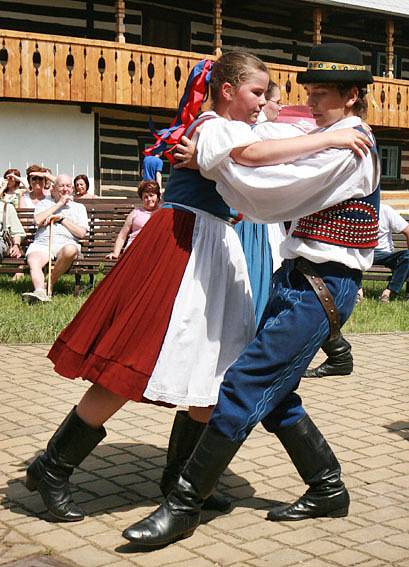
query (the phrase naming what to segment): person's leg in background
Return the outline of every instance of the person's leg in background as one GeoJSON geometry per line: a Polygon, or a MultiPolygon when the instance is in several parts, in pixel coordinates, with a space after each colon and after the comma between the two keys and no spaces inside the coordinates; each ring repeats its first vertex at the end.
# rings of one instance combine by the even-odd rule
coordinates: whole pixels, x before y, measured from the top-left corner
{"type": "Polygon", "coordinates": [[[386,289],[382,293],[380,297],[380,302],[387,303],[398,295],[409,276],[409,250],[405,250],[392,253],[388,253],[375,250],[374,257],[374,263],[377,264],[383,265],[390,268],[392,272],[392,276],[386,289]]]}

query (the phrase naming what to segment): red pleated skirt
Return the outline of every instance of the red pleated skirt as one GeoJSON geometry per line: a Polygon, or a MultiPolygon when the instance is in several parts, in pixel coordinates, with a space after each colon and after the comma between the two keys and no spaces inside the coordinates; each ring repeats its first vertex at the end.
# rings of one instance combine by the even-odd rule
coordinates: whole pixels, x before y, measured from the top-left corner
{"type": "Polygon", "coordinates": [[[170,209],[160,209],[148,222],[117,264],[92,293],[73,320],[61,333],[48,354],[59,374],[68,378],[82,377],[130,400],[141,401],[145,389],[156,363],[169,323],[174,302],[192,250],[192,236],[196,216],[189,212],[170,209]]]}

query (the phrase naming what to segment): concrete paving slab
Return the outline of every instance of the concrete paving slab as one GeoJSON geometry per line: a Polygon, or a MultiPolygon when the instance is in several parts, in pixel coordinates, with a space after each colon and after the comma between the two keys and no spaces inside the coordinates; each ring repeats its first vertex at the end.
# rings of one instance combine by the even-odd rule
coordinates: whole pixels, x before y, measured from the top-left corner
{"type": "MultiPolygon", "coordinates": [[[[121,530],[143,517],[160,502],[159,478],[165,462],[167,444],[175,410],[130,402],[107,423],[108,435],[73,475],[74,496],[88,515],[83,522],[70,524],[55,522],[48,515],[37,493],[28,493],[24,485],[25,467],[44,448],[49,437],[87,388],[87,382],[62,379],[55,374],[46,356],[48,345],[0,345],[0,493],[0,565],[7,567],[77,567],[186,565],[190,567],[229,566],[264,566],[275,567],[300,565],[304,567],[409,567],[409,333],[394,333],[378,335],[351,335],[355,365],[352,376],[302,380],[299,390],[307,410],[323,432],[339,458],[351,497],[350,515],[346,518],[313,520],[291,523],[274,523],[264,520],[271,500],[290,501],[305,492],[305,487],[277,439],[258,426],[236,456],[220,482],[220,489],[234,500],[232,512],[226,515],[204,514],[202,524],[191,538],[149,554],[124,552],[121,530]]],[[[318,353],[315,363],[321,362],[324,356],[318,353]]]]}

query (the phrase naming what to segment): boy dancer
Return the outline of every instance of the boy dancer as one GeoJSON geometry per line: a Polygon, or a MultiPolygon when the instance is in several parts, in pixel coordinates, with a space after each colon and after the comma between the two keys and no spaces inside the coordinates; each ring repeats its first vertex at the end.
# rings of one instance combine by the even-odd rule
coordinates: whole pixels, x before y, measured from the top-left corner
{"type": "MultiPolygon", "coordinates": [[[[272,294],[256,337],[226,373],[213,414],[194,452],[164,504],[147,518],[126,529],[122,535],[143,550],[151,550],[191,535],[199,524],[201,507],[220,476],[255,425],[261,420],[264,427],[278,436],[309,489],[294,504],[275,507],[267,514],[270,520],[297,520],[320,516],[340,517],[348,514],[349,495],[341,479],[340,465],[324,438],[305,411],[300,398],[295,392],[303,373],[324,340],[337,338],[340,328],[352,311],[363,270],[371,265],[377,236],[379,197],[379,166],[374,152],[358,161],[349,150],[329,150],[293,164],[259,168],[253,172],[228,160],[213,176],[201,154],[212,149],[202,147],[198,144],[198,163],[204,173],[218,182],[218,189],[228,203],[255,220],[275,222],[288,218],[297,218],[280,250],[286,261],[275,277],[272,294]]],[[[312,49],[307,71],[298,73],[297,81],[306,87],[310,107],[319,127],[333,129],[349,126],[362,128],[359,116],[365,107],[364,86],[373,81],[371,74],[364,69],[361,53],[354,47],[344,44],[323,44],[312,49]]],[[[236,162],[245,163],[248,155],[257,150],[257,143],[246,147],[233,149],[230,155],[236,162]]]]}

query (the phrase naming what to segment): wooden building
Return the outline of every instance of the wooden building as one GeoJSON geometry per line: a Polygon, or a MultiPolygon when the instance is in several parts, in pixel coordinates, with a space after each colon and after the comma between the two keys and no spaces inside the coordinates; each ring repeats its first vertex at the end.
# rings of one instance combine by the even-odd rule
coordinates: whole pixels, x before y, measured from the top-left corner
{"type": "Polygon", "coordinates": [[[220,52],[240,48],[253,52],[268,64],[273,79],[280,84],[283,102],[296,103],[305,102],[304,89],[295,83],[296,71],[305,66],[311,46],[315,43],[331,41],[347,41],[362,49],[366,64],[377,77],[370,93],[369,121],[376,134],[381,156],[384,188],[409,188],[409,3],[405,0],[283,0],[279,3],[268,0],[203,0],[193,6],[182,0],[169,1],[99,0],[0,0],[0,117],[2,128],[0,147],[0,168],[17,167],[23,170],[28,163],[39,162],[50,166],[54,172],[87,173],[94,182],[96,193],[126,192],[126,187],[135,187],[139,179],[141,157],[144,146],[152,140],[147,124],[150,117],[159,129],[172,118],[190,68],[204,56],[212,57],[220,52]]]}

